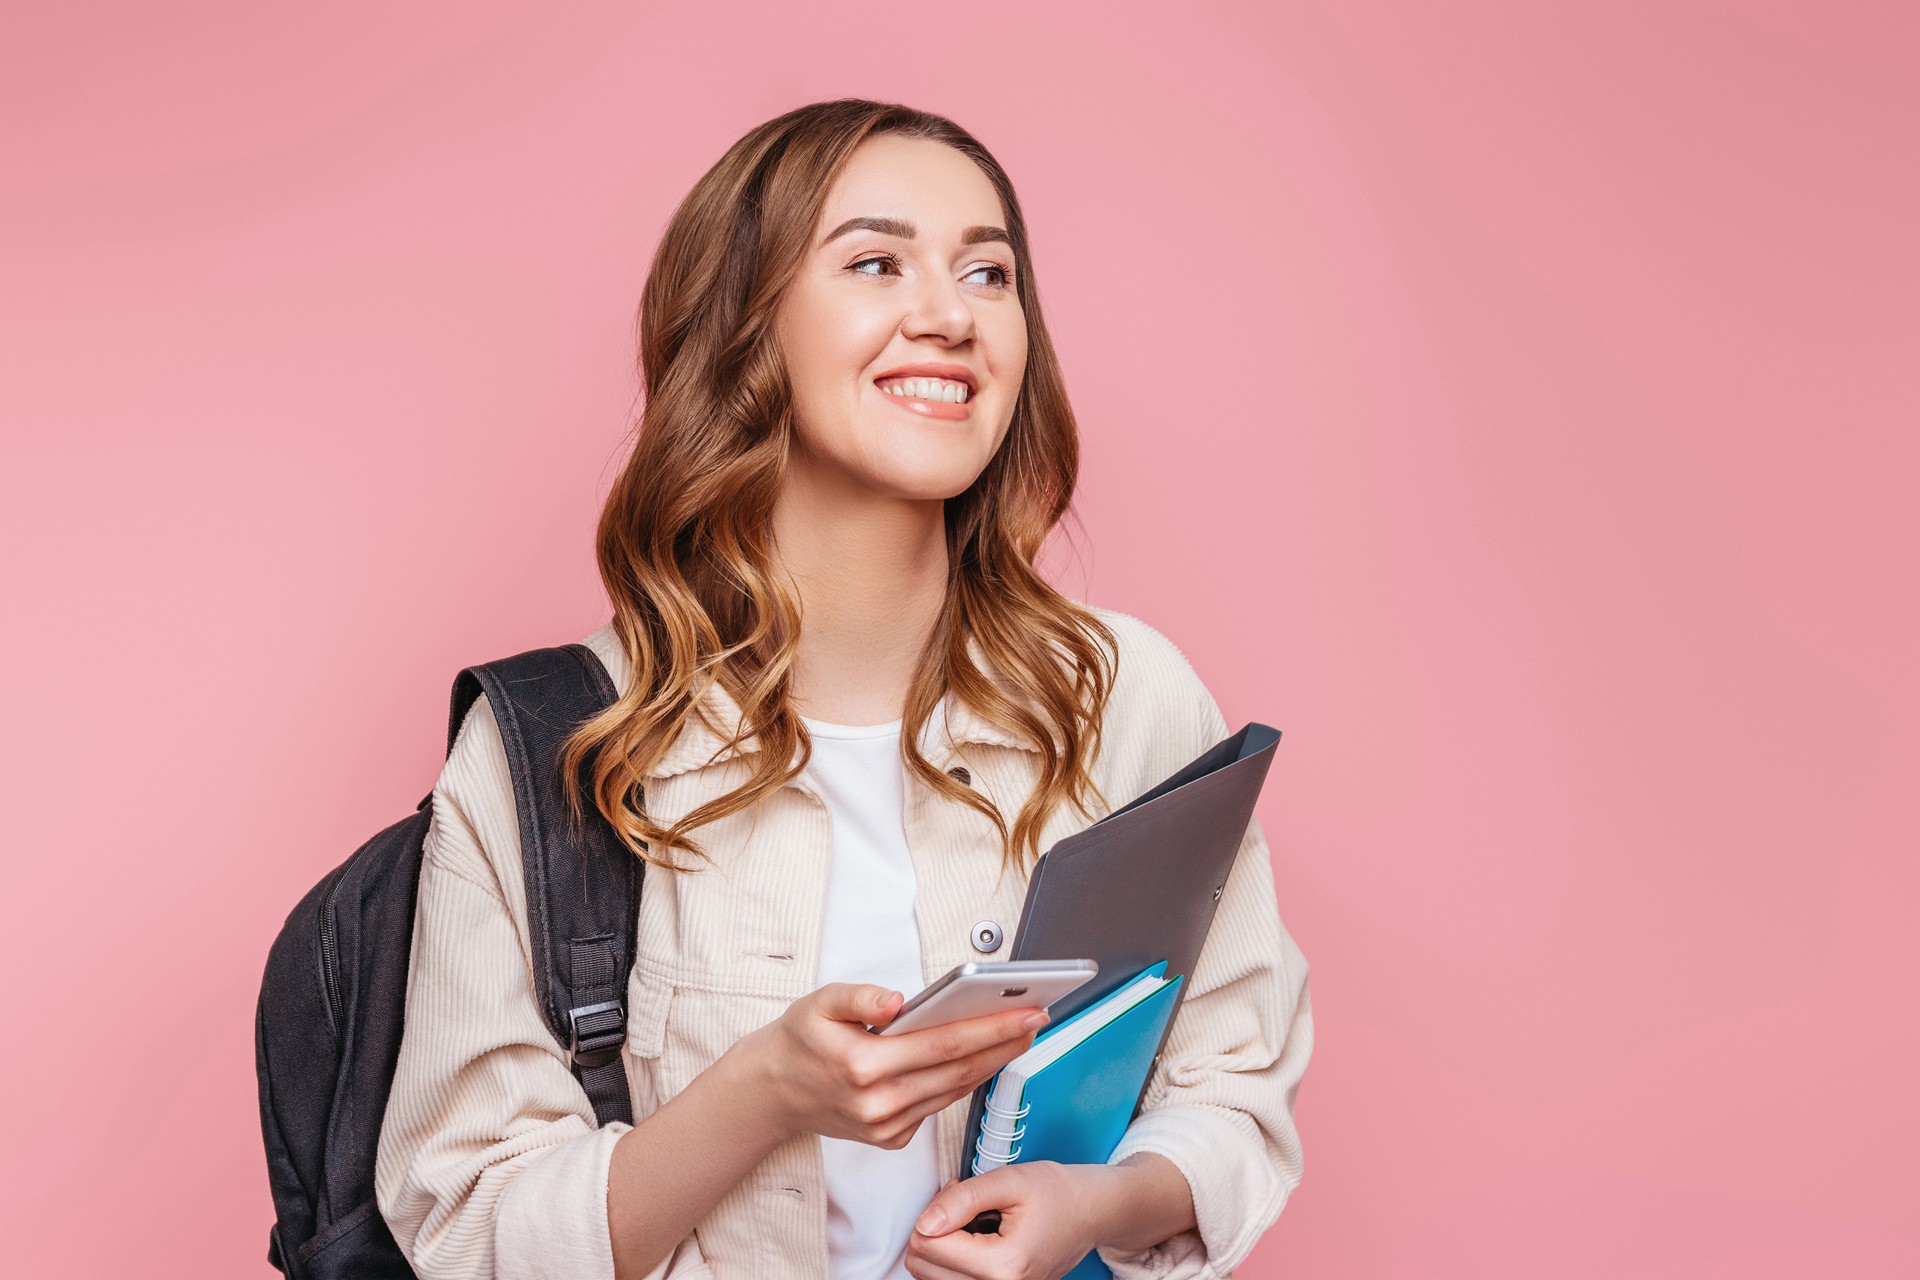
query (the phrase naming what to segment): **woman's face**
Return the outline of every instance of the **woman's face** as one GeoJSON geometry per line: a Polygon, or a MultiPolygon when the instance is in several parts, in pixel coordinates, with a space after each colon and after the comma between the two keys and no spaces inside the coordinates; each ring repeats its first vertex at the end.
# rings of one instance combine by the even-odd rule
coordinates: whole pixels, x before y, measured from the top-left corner
{"type": "Polygon", "coordinates": [[[792,465],[837,489],[849,485],[893,497],[918,500],[949,498],[965,490],[988,464],[1010,425],[1028,353],[1024,313],[1013,282],[1016,265],[995,188],[971,159],[940,142],[880,134],[856,148],[831,191],[800,271],[781,303],[774,329],[792,384],[797,442],[792,465]]]}

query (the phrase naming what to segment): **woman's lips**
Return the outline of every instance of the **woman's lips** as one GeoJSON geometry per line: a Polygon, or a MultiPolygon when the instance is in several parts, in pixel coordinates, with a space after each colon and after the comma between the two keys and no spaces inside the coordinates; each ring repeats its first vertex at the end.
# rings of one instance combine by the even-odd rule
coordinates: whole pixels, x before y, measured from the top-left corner
{"type": "Polygon", "coordinates": [[[932,419],[950,421],[964,420],[971,416],[973,401],[957,403],[924,399],[919,397],[897,395],[879,388],[877,384],[868,383],[876,394],[896,407],[932,419]]]}

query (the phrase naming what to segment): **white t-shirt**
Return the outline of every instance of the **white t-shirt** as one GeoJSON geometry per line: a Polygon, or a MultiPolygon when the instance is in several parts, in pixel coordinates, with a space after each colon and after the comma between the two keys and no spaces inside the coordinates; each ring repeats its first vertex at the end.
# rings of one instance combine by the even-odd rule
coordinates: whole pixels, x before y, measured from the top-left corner
{"type": "MultiPolygon", "coordinates": [[[[915,903],[916,880],[904,832],[905,776],[899,753],[902,721],[870,726],[846,726],[802,718],[813,740],[808,775],[826,803],[832,823],[833,843],[816,986],[832,982],[871,983],[894,989],[909,999],[924,986],[915,903]]],[[[933,1118],[924,1119],[909,1144],[896,1152],[846,1139],[821,1137],[828,1206],[828,1245],[831,1280],[912,1280],[904,1265],[904,1251],[915,1221],[940,1188],[933,1118]]]]}

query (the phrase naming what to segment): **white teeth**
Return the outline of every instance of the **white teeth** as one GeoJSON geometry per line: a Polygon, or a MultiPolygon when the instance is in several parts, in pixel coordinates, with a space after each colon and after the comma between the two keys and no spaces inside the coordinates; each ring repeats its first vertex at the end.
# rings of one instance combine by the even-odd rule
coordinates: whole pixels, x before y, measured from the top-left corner
{"type": "Polygon", "coordinates": [[[876,384],[885,392],[904,397],[912,397],[951,403],[967,403],[970,399],[971,393],[964,383],[934,378],[909,377],[885,380],[876,384]]]}

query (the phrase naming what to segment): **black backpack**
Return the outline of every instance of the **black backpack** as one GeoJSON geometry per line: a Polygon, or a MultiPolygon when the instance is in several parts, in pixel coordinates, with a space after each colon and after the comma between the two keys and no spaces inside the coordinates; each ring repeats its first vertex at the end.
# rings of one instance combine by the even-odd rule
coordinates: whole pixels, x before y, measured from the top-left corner
{"type": "MultiPolygon", "coordinates": [[[[276,1220],[270,1235],[269,1262],[295,1280],[414,1276],[378,1209],[373,1188],[377,1140],[400,1048],[421,852],[431,813],[431,792],[411,815],[373,836],[298,902],[270,950],[256,1014],[256,1054],[262,1123],[276,1220]]],[[[557,749],[575,726],[612,703],[617,693],[601,662],[585,645],[539,649],[461,671],[454,682],[448,733],[449,755],[467,711],[483,691],[496,717],[510,762],[521,838],[537,994],[553,1033],[591,1099],[598,1123],[633,1120],[620,1051],[626,1028],[625,987],[633,956],[642,862],[622,845],[604,819],[590,807],[584,828],[573,825],[560,792],[557,749]]]]}

